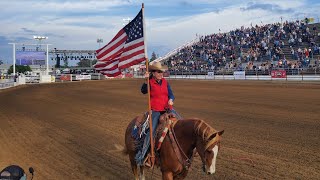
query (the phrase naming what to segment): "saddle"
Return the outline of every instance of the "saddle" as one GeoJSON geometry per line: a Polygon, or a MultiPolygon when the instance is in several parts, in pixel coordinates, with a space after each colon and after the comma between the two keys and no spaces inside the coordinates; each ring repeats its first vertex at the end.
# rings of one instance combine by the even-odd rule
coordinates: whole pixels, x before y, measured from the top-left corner
{"type": "MultiPolygon", "coordinates": [[[[171,113],[164,113],[164,114],[160,116],[159,122],[158,126],[156,130],[156,134],[154,139],[155,163],[158,166],[156,167],[160,167],[160,160],[159,151],[161,148],[161,146],[168,132],[173,128],[176,123],[178,119],[176,118],[175,114],[171,113]]],[[[151,156],[149,153],[146,158],[144,163],[146,167],[152,168],[154,165],[151,160],[151,156]]]]}
{"type": "MultiPolygon", "coordinates": [[[[149,114],[150,113],[146,112],[141,116],[139,116],[136,120],[134,124],[135,124],[133,128],[132,135],[135,139],[138,139],[142,137],[143,133],[146,133],[146,129],[147,131],[149,128],[149,124],[147,121],[149,118],[149,114]]],[[[156,130],[156,141],[160,131],[160,136],[165,126],[167,126],[169,118],[170,119],[176,119],[176,118],[175,114],[171,113],[165,113],[161,115],[159,119],[159,123],[156,130]]]]}
{"type": "MultiPolygon", "coordinates": [[[[155,129],[155,134],[154,141],[153,141],[155,149],[153,150],[156,152],[160,149],[163,141],[167,134],[168,130],[174,126],[177,121],[175,114],[171,113],[165,113],[161,115],[159,119],[159,123],[156,130],[155,129]]],[[[145,134],[148,128],[149,130],[149,122],[147,121],[149,116],[148,112],[144,112],[143,116],[138,117],[135,123],[135,125],[132,131],[132,137],[134,137],[137,142],[138,146],[138,147],[142,148],[142,146],[144,139],[144,132],[145,134]]],[[[144,162],[145,166],[149,167],[153,167],[153,164],[151,162],[151,156],[152,155],[148,154],[144,162]]],[[[158,157],[156,157],[156,162],[157,166],[159,166],[158,157]]]]}

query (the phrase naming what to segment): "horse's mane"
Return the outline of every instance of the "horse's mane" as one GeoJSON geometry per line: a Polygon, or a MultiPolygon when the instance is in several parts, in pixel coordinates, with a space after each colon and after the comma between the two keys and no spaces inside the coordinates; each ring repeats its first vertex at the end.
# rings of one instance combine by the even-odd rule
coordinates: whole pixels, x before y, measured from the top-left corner
{"type": "Polygon", "coordinates": [[[217,131],[204,121],[200,119],[195,119],[196,121],[194,125],[194,129],[197,135],[201,136],[203,141],[206,142],[207,142],[211,139],[209,139],[213,134],[217,133],[217,131]]]}

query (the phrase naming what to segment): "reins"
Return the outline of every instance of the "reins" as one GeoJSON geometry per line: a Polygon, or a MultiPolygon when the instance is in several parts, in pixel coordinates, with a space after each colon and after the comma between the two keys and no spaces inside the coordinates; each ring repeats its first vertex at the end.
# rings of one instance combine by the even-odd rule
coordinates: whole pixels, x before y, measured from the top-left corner
{"type": "Polygon", "coordinates": [[[180,162],[184,167],[185,168],[188,170],[188,168],[189,168],[191,164],[191,160],[185,153],[182,149],[180,145],[176,136],[173,128],[175,126],[173,126],[169,129],[171,129],[171,132],[173,136],[173,138],[175,141],[180,152],[180,156],[182,151],[182,155],[183,155],[185,160],[182,159],[178,161],[180,161],[180,162]]]}

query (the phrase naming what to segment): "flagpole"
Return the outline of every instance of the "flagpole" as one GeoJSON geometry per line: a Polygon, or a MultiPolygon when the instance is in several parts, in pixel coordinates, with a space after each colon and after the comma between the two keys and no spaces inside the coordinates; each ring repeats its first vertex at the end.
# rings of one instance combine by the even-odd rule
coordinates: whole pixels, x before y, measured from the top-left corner
{"type": "MultiPolygon", "coordinates": [[[[153,134],[152,118],[150,96],[150,88],[149,77],[151,76],[148,76],[147,79],[148,97],[148,105],[149,119],[150,137],[150,141],[151,149],[150,147],[151,155],[151,164],[152,168],[153,168],[155,161],[154,151],[153,134]]],[[[143,32],[145,48],[144,47],[145,52],[146,70],[148,73],[149,71],[148,65],[149,67],[149,65],[147,53],[146,34],[145,27],[144,9],[144,3],[142,3],[142,7],[143,25],[143,32]]]]}

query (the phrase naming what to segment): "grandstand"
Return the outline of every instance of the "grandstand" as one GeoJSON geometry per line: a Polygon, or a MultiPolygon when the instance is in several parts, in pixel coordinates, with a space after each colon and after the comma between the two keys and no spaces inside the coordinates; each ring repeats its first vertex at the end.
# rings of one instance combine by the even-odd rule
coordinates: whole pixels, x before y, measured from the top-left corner
{"type": "Polygon", "coordinates": [[[224,33],[213,34],[200,37],[198,41],[192,41],[186,45],[180,47],[176,49],[157,61],[164,61],[174,73],[185,72],[200,72],[204,73],[209,71],[213,71],[217,72],[223,70],[251,70],[268,71],[277,68],[292,69],[307,68],[319,69],[320,57],[320,23],[310,24],[303,21],[299,21],[289,22],[287,21],[282,24],[278,23],[252,26],[248,28],[243,27],[224,33]]]}

